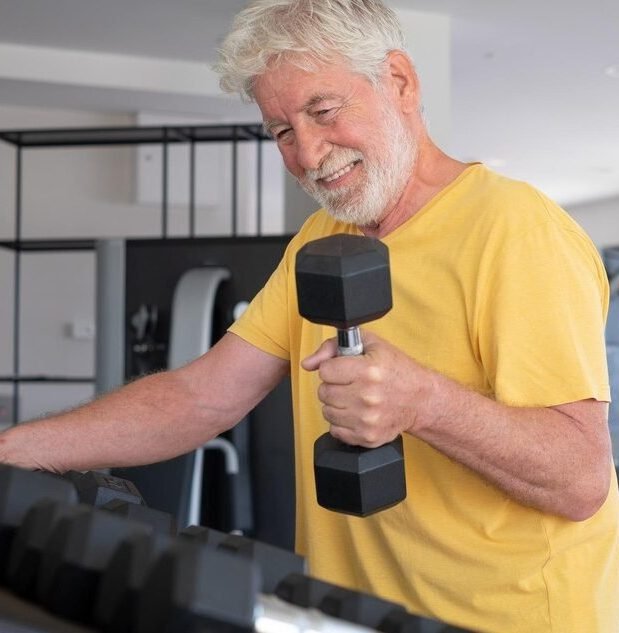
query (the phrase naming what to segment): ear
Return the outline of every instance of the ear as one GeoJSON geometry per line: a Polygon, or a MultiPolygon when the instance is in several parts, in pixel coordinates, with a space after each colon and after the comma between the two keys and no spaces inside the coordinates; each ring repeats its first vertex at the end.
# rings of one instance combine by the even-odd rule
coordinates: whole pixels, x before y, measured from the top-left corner
{"type": "Polygon", "coordinates": [[[394,91],[394,95],[399,102],[403,112],[410,112],[418,110],[420,102],[420,88],[418,76],[409,57],[402,51],[395,50],[389,52],[387,57],[388,71],[388,76],[394,91]]]}

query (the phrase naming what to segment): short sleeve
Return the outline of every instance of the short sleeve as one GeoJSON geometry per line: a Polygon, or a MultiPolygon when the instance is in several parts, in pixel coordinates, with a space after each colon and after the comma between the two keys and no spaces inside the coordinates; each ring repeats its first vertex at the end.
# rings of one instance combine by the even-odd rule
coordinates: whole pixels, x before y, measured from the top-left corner
{"type": "Polygon", "coordinates": [[[290,342],[288,316],[288,267],[289,248],[265,285],[254,298],[244,313],[230,326],[229,331],[237,335],[253,345],[266,352],[286,360],[290,360],[290,342]]]}

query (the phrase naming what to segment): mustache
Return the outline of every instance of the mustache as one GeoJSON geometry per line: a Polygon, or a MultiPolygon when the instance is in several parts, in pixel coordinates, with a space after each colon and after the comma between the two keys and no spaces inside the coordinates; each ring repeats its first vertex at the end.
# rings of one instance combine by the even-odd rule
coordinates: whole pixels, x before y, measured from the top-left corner
{"type": "Polygon", "coordinates": [[[359,160],[363,160],[363,155],[360,151],[346,148],[338,150],[332,150],[330,154],[326,157],[318,169],[309,169],[305,170],[304,179],[314,182],[320,179],[330,176],[351,163],[359,160]]]}

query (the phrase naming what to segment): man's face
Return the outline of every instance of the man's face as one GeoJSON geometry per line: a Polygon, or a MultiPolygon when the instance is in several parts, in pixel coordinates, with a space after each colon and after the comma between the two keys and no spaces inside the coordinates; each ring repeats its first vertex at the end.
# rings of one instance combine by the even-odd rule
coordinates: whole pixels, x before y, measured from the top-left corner
{"type": "Polygon", "coordinates": [[[402,121],[396,107],[386,94],[372,86],[367,79],[351,72],[344,64],[332,64],[315,73],[302,70],[286,61],[268,71],[257,80],[254,92],[268,130],[276,140],[287,168],[305,190],[311,195],[337,219],[363,226],[372,225],[384,217],[397,202],[412,172],[416,154],[416,145],[412,134],[402,121]]]}

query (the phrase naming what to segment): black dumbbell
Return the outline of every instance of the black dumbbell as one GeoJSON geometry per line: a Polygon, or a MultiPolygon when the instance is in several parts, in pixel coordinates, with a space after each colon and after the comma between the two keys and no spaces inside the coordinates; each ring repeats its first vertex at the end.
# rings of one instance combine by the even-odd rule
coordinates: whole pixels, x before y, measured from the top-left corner
{"type": "Polygon", "coordinates": [[[178,532],[179,538],[190,540],[215,547],[229,536],[229,534],[215,529],[203,526],[190,525],[178,532]]]}
{"type": "MultiPolygon", "coordinates": [[[[210,535],[208,529],[196,533],[197,538],[180,536],[169,545],[160,546],[154,563],[152,542],[145,537],[132,537],[130,549],[118,549],[116,558],[120,561],[128,558],[136,558],[136,550],[146,552],[140,566],[134,561],[130,566],[149,570],[137,585],[132,600],[137,596],[137,616],[134,631],[138,633],[199,633],[211,631],[234,633],[257,631],[277,633],[282,630],[338,630],[342,633],[357,633],[362,626],[364,630],[375,629],[392,613],[407,613],[401,605],[295,573],[290,574],[279,582],[274,595],[264,595],[260,567],[254,559],[232,553],[228,549],[213,545],[220,533],[210,535]],[[211,536],[215,537],[209,545],[199,541],[201,536],[208,542],[211,536]]],[[[112,626],[104,631],[130,631],[122,625],[115,630],[112,626]]]]}
{"type": "Polygon", "coordinates": [[[177,539],[176,543],[160,555],[148,573],[138,600],[136,627],[136,633],[195,633],[213,631],[221,631],[231,633],[249,633],[254,631],[254,621],[260,586],[260,573],[256,564],[249,559],[206,545],[186,539],[177,539]]]}
{"type": "Polygon", "coordinates": [[[81,472],[77,471],[68,471],[62,477],[71,481],[75,487],[80,502],[97,507],[102,506],[114,500],[120,500],[139,505],[145,505],[144,499],[135,485],[130,480],[96,471],[81,472]]]}
{"type": "Polygon", "coordinates": [[[398,610],[390,613],[375,628],[383,633],[471,633],[471,631],[446,624],[435,620],[398,610]]]}
{"type": "Polygon", "coordinates": [[[219,543],[218,548],[246,558],[256,563],[260,569],[262,581],[261,586],[261,592],[267,594],[274,593],[277,586],[282,579],[292,573],[304,573],[306,569],[305,559],[291,551],[239,535],[230,535],[219,543]]]}
{"type": "Polygon", "coordinates": [[[6,570],[6,584],[16,593],[29,600],[35,600],[35,588],[43,551],[48,540],[56,524],[61,518],[87,511],[85,507],[51,499],[43,499],[32,505],[27,512],[14,537],[6,570]]]}
{"type": "Polygon", "coordinates": [[[176,519],[169,513],[142,505],[116,498],[99,507],[101,509],[137,522],[147,524],[152,528],[154,532],[172,536],[176,535],[177,531],[176,519]]]}
{"type": "Polygon", "coordinates": [[[463,629],[451,626],[444,623],[408,612],[401,605],[381,599],[370,594],[354,591],[307,576],[296,574],[292,574],[280,582],[275,592],[278,597],[286,602],[307,609],[317,609],[327,615],[385,633],[471,633],[463,629]]]}
{"type": "Polygon", "coordinates": [[[240,535],[234,534],[228,534],[204,527],[191,526],[178,533],[180,537],[187,538],[211,545],[239,556],[245,557],[258,565],[261,573],[261,592],[267,594],[274,593],[277,585],[290,574],[306,572],[306,563],[304,558],[291,551],[240,535]]]}
{"type": "Polygon", "coordinates": [[[373,595],[341,587],[337,587],[326,594],[318,606],[319,610],[328,615],[373,629],[377,628],[387,614],[395,612],[406,612],[403,606],[377,597],[373,595]]]}
{"type": "MultiPolygon", "coordinates": [[[[94,610],[95,622],[101,630],[110,633],[129,633],[134,630],[136,625],[138,600],[143,588],[147,573],[160,555],[175,542],[170,535],[155,529],[155,533],[133,535],[122,542],[114,553],[103,575],[94,610]]],[[[189,526],[178,532],[178,541],[207,544],[213,548],[229,536],[227,533],[201,526],[189,526]]],[[[109,508],[111,502],[102,507],[109,508]]],[[[144,506],[134,506],[143,510],[144,506]]]]}
{"type": "Polygon", "coordinates": [[[154,563],[162,553],[176,542],[171,536],[159,533],[138,533],[131,535],[122,541],[113,554],[101,578],[94,608],[94,620],[99,629],[108,633],[130,633],[135,630],[137,618],[137,605],[147,574],[154,563]]]}
{"type": "Polygon", "coordinates": [[[67,482],[55,476],[45,473],[29,471],[10,466],[0,465],[0,581],[4,578],[8,563],[12,544],[18,528],[21,524],[27,512],[34,503],[43,499],[54,499],[71,503],[77,503],[77,497],[74,487],[67,482]]]}
{"type": "Polygon", "coordinates": [[[276,590],[276,595],[286,602],[309,609],[317,609],[327,615],[375,630],[387,615],[394,612],[406,613],[404,607],[396,603],[385,600],[369,594],[352,590],[307,576],[299,574],[292,574],[280,582],[276,590]]]}
{"type": "MultiPolygon", "coordinates": [[[[356,235],[338,234],[310,242],[299,250],[296,260],[296,279],[299,313],[311,322],[334,326],[337,330],[339,355],[359,355],[363,350],[358,326],[382,316],[392,308],[392,301],[388,251],[386,246],[378,240],[356,235]]],[[[406,497],[406,487],[402,436],[380,447],[372,449],[346,445],[327,433],[317,439],[314,448],[314,465],[318,504],[328,509],[359,516],[366,516],[395,505],[406,497]]]]}
{"type": "Polygon", "coordinates": [[[302,574],[294,573],[281,580],[276,588],[275,593],[279,598],[291,604],[308,609],[317,608],[325,596],[337,586],[302,574]]]}
{"type": "Polygon", "coordinates": [[[83,504],[73,507],[72,512],[58,520],[44,546],[36,586],[37,601],[54,613],[75,622],[91,623],[100,580],[116,549],[124,539],[135,534],[152,532],[152,528],[146,524],[133,521],[83,504]]]}

